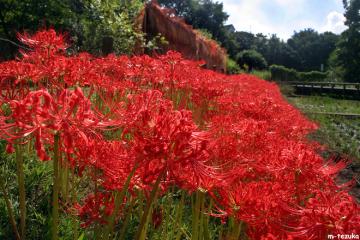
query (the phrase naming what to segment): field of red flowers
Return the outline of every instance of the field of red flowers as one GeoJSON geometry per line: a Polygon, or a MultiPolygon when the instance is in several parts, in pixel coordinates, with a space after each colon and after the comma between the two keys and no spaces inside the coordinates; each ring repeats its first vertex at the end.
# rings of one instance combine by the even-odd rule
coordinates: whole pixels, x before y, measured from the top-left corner
{"type": "Polygon", "coordinates": [[[319,154],[320,145],[307,139],[307,135],[318,128],[284,100],[277,85],[249,75],[225,75],[200,68],[201,62],[185,60],[176,51],[154,58],[147,56],[110,56],[97,58],[85,53],[69,56],[66,51],[68,46],[63,36],[50,29],[37,32],[35,35],[19,34],[19,39],[32,50],[22,52],[17,60],[0,63],[1,97],[0,138],[7,141],[7,153],[13,155],[17,163],[19,211],[14,210],[5,188],[1,188],[1,196],[6,200],[9,219],[16,239],[26,239],[26,212],[27,204],[25,186],[26,177],[22,166],[25,149],[35,152],[40,161],[52,161],[53,169],[51,229],[52,239],[61,239],[60,218],[74,219],[81,222],[81,229],[86,239],[156,239],[156,235],[168,239],[295,239],[327,239],[328,234],[360,234],[360,206],[348,193],[349,184],[337,186],[333,176],[347,164],[324,159],[319,154]]]}

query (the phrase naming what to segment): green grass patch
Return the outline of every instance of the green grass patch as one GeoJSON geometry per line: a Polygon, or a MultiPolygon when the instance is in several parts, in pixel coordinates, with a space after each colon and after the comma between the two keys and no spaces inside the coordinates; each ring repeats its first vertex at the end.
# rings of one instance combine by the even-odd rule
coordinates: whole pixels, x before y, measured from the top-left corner
{"type": "Polygon", "coordinates": [[[262,79],[267,80],[271,80],[271,73],[269,71],[263,70],[255,70],[250,73],[250,74],[254,75],[262,79]]]}
{"type": "Polygon", "coordinates": [[[305,97],[288,97],[289,102],[298,108],[303,112],[311,119],[320,125],[320,129],[309,137],[327,146],[330,152],[335,152],[347,155],[356,163],[360,164],[360,118],[351,118],[342,116],[318,114],[318,112],[333,113],[360,114],[360,101],[340,100],[327,97],[311,96],[305,97]]]}
{"type": "Polygon", "coordinates": [[[294,97],[288,98],[290,102],[294,104],[298,108],[305,112],[320,112],[341,113],[345,113],[360,114],[360,101],[345,100],[341,100],[328,97],[316,96],[305,96],[301,97],[294,97]]]}

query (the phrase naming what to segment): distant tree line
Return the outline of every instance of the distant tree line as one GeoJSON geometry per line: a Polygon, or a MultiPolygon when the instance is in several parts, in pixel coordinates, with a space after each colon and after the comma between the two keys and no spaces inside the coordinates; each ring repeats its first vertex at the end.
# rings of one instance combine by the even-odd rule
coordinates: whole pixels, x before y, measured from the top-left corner
{"type": "MultiPolygon", "coordinates": [[[[248,32],[235,30],[234,26],[225,24],[229,16],[224,10],[223,3],[211,0],[158,0],[159,4],[171,8],[189,24],[220,43],[228,52],[229,57],[235,61],[229,61],[234,69],[239,69],[235,64],[248,70],[266,68],[272,65],[278,65],[301,72],[326,70],[337,78],[355,82],[360,82],[360,0],[343,0],[345,11],[347,30],[340,35],[329,32],[319,33],[312,29],[305,29],[295,33],[286,41],[282,40],[275,34],[268,36],[261,33],[255,34],[248,32]]],[[[131,54],[135,44],[141,43],[145,46],[143,34],[134,30],[134,20],[141,9],[146,0],[109,0],[105,1],[89,0],[24,0],[20,1],[6,0],[0,0],[0,60],[14,57],[20,45],[16,38],[16,32],[28,31],[33,32],[40,28],[53,27],[58,31],[68,32],[73,45],[72,51],[86,51],[98,55],[108,51],[103,46],[110,46],[111,51],[120,54],[131,54]]]]}
{"type": "Polygon", "coordinates": [[[256,69],[261,69],[265,66],[278,65],[301,72],[320,71],[327,71],[332,73],[332,75],[347,81],[360,81],[360,18],[359,14],[360,6],[360,0],[343,0],[345,9],[346,25],[350,28],[340,35],[329,32],[319,33],[312,29],[305,29],[295,33],[286,41],[281,40],[276,34],[268,36],[261,33],[255,34],[244,31],[236,31],[233,25],[227,25],[225,24],[229,16],[223,9],[223,3],[210,0],[158,0],[159,3],[166,7],[174,8],[178,15],[182,16],[188,24],[192,24],[194,28],[205,29],[216,40],[227,50],[230,58],[235,60],[241,67],[245,66],[249,70],[256,69]]]}

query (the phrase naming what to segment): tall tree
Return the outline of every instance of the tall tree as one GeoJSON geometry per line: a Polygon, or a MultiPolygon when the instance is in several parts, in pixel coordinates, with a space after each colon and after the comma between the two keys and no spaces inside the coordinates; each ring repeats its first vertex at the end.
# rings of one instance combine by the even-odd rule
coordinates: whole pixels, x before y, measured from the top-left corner
{"type": "Polygon", "coordinates": [[[159,4],[166,7],[175,9],[176,13],[180,16],[184,18],[186,22],[192,26],[197,29],[205,29],[210,32],[215,39],[220,41],[225,39],[223,37],[226,30],[225,23],[228,18],[228,14],[223,10],[223,3],[211,0],[158,0],[159,4]]]}
{"type": "Polygon", "coordinates": [[[345,23],[348,27],[348,29],[342,33],[341,38],[338,44],[338,47],[335,53],[336,55],[336,61],[343,70],[343,77],[345,81],[354,82],[360,82],[360,0],[344,0],[345,13],[346,21],[345,23]]]}
{"type": "Polygon", "coordinates": [[[299,61],[299,65],[296,69],[304,71],[320,70],[321,65],[325,65],[332,51],[335,49],[338,38],[335,34],[328,32],[321,34],[312,29],[306,29],[298,32],[295,32],[293,36],[287,41],[288,45],[294,49],[298,53],[299,61]]]}

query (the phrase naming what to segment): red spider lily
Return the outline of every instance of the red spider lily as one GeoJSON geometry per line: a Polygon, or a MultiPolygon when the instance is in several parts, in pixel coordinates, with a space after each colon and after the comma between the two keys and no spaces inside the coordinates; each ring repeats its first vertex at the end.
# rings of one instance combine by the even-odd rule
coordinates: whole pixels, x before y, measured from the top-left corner
{"type": "MultiPolygon", "coordinates": [[[[171,183],[189,192],[198,190],[209,193],[219,214],[210,213],[211,216],[224,218],[230,216],[246,223],[247,227],[246,233],[250,239],[320,239],[328,234],[346,233],[359,230],[359,205],[346,193],[343,187],[337,186],[333,178],[346,164],[343,160],[336,164],[325,160],[318,154],[319,144],[306,140],[307,134],[317,129],[316,125],[308,120],[297,110],[285,101],[276,85],[249,75],[226,76],[200,67],[201,63],[183,59],[179,53],[171,52],[159,57],[139,56],[131,57],[110,55],[103,58],[97,58],[86,53],[73,56],[65,56],[67,45],[62,36],[50,29],[39,32],[32,36],[25,34],[19,36],[20,40],[33,49],[15,61],[0,63],[1,94],[0,99],[0,137],[8,141],[7,152],[13,152],[13,143],[22,143],[33,137],[38,157],[43,160],[48,160],[47,150],[52,148],[54,134],[60,135],[60,148],[80,177],[87,173],[96,184],[99,191],[89,195],[77,209],[86,226],[93,224],[106,224],[106,220],[114,211],[114,191],[121,191],[130,173],[134,172],[127,190],[134,196],[137,191],[142,191],[146,197],[157,179],[161,176],[161,188],[164,192],[171,183]]],[[[153,213],[155,226],[161,222],[160,212],[153,213]]]]}
{"type": "MultiPolygon", "coordinates": [[[[87,154],[80,154],[79,157],[83,162],[77,164],[87,167],[93,166],[98,173],[96,176],[93,176],[95,181],[98,181],[99,178],[103,180],[101,186],[108,190],[116,190],[120,191],[124,186],[124,184],[131,172],[135,167],[135,155],[131,148],[124,142],[120,141],[92,140],[91,139],[90,144],[82,146],[77,147],[87,151],[87,154]]],[[[136,176],[132,180],[129,189],[132,189],[136,184],[138,180],[136,176]]]]}
{"type": "Polygon", "coordinates": [[[193,186],[192,189],[199,187],[202,177],[213,175],[215,176],[215,172],[210,166],[206,166],[207,158],[206,148],[207,140],[204,134],[201,134],[192,120],[191,112],[183,110],[181,111],[174,111],[171,102],[162,98],[162,94],[157,91],[149,91],[140,95],[130,96],[130,102],[128,106],[129,118],[127,129],[125,129],[124,134],[131,134],[132,138],[131,141],[134,147],[136,154],[137,161],[140,161],[139,173],[141,173],[143,182],[147,184],[154,182],[159,174],[165,170],[167,174],[167,178],[185,186],[193,186]]]}
{"type": "Polygon", "coordinates": [[[349,194],[345,192],[319,192],[316,193],[315,197],[309,200],[305,207],[300,206],[286,209],[292,214],[300,217],[299,225],[295,227],[290,227],[293,235],[296,236],[309,239],[325,239],[330,234],[334,235],[348,233],[355,233],[359,231],[360,214],[360,208],[349,194]]]}
{"type": "Polygon", "coordinates": [[[52,137],[56,132],[60,133],[66,151],[71,153],[73,150],[73,143],[72,139],[74,135],[84,139],[86,144],[89,133],[90,134],[96,135],[96,129],[103,129],[116,123],[108,119],[104,119],[100,116],[95,114],[91,109],[91,102],[83,96],[82,89],[78,88],[73,91],[65,89],[59,94],[58,98],[54,98],[46,90],[42,90],[31,92],[21,101],[10,101],[10,106],[12,113],[10,116],[4,117],[1,123],[2,137],[13,143],[14,139],[25,138],[33,134],[35,138],[35,146],[39,157],[43,160],[48,159],[44,146],[44,142],[51,143],[52,137]]]}
{"type": "Polygon", "coordinates": [[[56,53],[60,51],[64,51],[68,46],[64,39],[64,35],[59,34],[53,29],[47,29],[49,30],[44,30],[36,32],[35,34],[30,36],[29,34],[25,33],[22,34],[18,33],[18,39],[23,43],[31,48],[37,53],[44,51],[49,54],[56,53]]]}
{"type": "Polygon", "coordinates": [[[83,227],[87,227],[95,223],[102,224],[106,224],[108,220],[107,218],[113,213],[114,209],[114,200],[111,194],[107,193],[103,193],[97,192],[99,193],[88,195],[84,201],[84,205],[77,204],[73,207],[76,211],[78,216],[84,221],[81,225],[83,227]]]}

